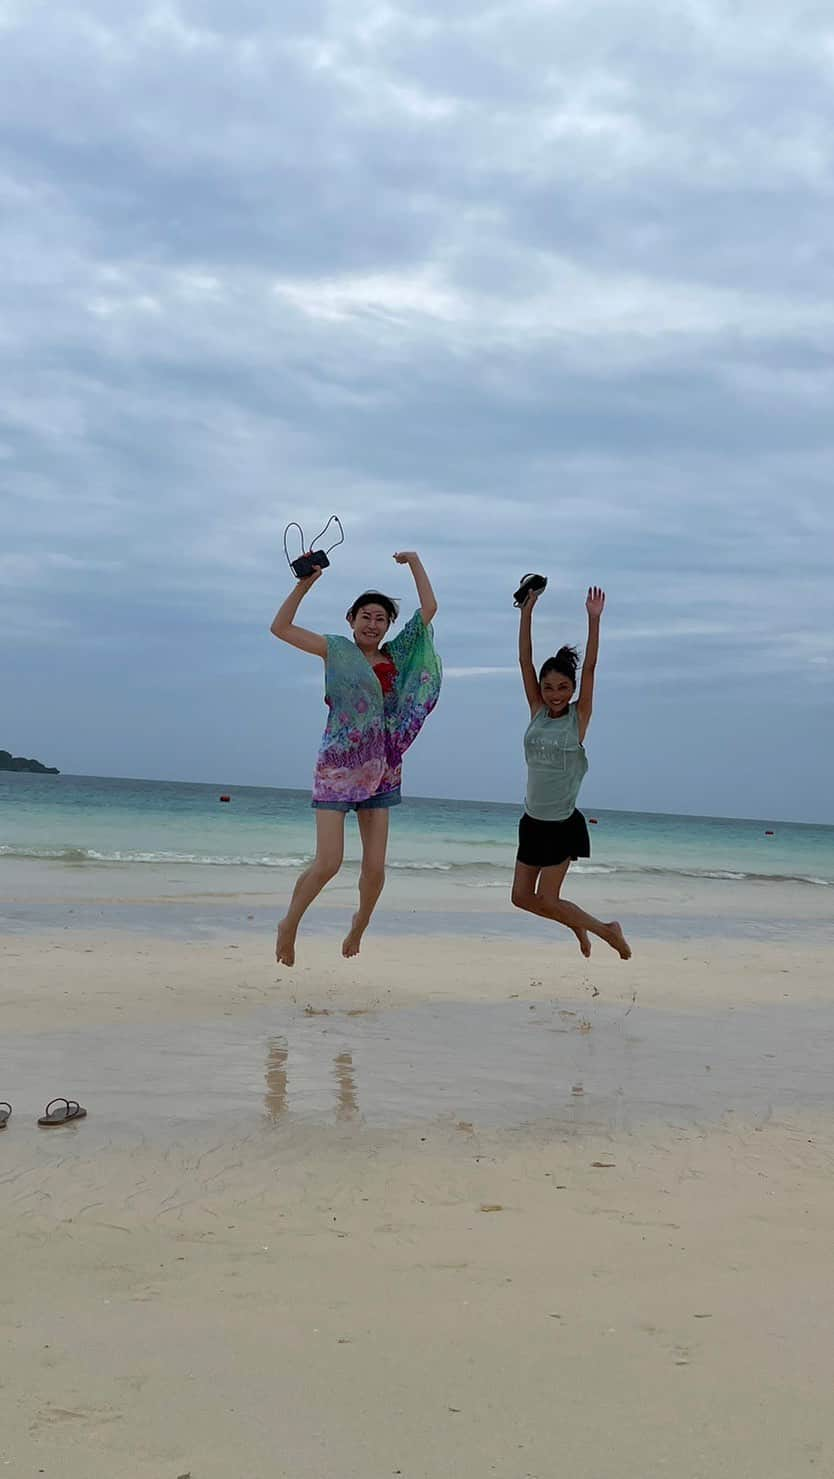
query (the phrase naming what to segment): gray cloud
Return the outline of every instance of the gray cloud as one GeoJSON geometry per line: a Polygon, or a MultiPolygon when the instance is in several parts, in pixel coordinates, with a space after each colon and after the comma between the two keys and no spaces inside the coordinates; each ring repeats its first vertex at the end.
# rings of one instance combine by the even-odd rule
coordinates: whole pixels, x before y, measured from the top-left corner
{"type": "MultiPolygon", "coordinates": [[[[194,775],[304,784],[320,719],[298,658],[264,636],[287,579],[279,537],[289,516],[315,530],[337,508],[349,532],[308,618],[332,630],[358,586],[381,581],[408,599],[407,578],[389,559],[398,546],[423,549],[443,601],[439,630],[451,680],[409,777],[422,792],[517,796],[520,711],[512,692],[515,632],[509,594],[522,570],[544,566],[552,588],[537,610],[541,643],[582,636],[584,587],[593,578],[610,590],[593,764],[599,804],[650,804],[635,777],[646,756],[712,730],[715,712],[751,745],[736,809],[767,811],[794,732],[770,721],[774,704],[815,713],[796,794],[782,810],[834,816],[828,777],[834,625],[831,391],[834,384],[831,201],[834,37],[826,6],[696,3],[676,9],[638,0],[456,6],[453,21],[428,4],[265,4],[85,2],[63,11],[6,2],[0,9],[0,201],[5,221],[0,282],[0,496],[3,502],[0,602],[17,731],[1,742],[36,752],[60,729],[66,769],[165,774],[165,755],[190,757],[194,775]],[[246,744],[206,717],[214,682],[232,689],[246,744]],[[490,729],[478,770],[449,761],[474,723],[490,729]],[[151,749],[137,728],[143,721],[165,740],[151,749]],[[606,740],[629,719],[628,747],[606,740]],[[118,712],[101,718],[120,683],[118,712]]],[[[692,763],[659,779],[655,806],[715,812],[715,774],[692,763]]]]}

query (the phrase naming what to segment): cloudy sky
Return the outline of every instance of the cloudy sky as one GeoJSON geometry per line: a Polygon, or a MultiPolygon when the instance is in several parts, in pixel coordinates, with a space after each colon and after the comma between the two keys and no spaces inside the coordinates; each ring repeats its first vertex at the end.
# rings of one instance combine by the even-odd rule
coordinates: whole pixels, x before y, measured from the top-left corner
{"type": "Polygon", "coordinates": [[[436,635],[448,670],[440,705],[406,766],[411,793],[516,800],[524,790],[520,746],[526,715],[516,671],[513,587],[533,567],[551,578],[537,612],[537,657],[584,634],[583,591],[592,580],[608,589],[586,801],[601,806],[834,821],[834,348],[834,18],[829,4],[781,0],[453,0],[327,0],[0,1],[0,623],[0,745],[73,772],[306,786],[323,720],[319,663],[272,640],[267,627],[289,584],[280,535],[290,517],[312,532],[338,510],[348,538],[304,608],[307,625],[339,631],[348,599],[370,583],[409,599],[409,576],[389,559],[395,548],[419,548],[441,599],[436,635]]]}

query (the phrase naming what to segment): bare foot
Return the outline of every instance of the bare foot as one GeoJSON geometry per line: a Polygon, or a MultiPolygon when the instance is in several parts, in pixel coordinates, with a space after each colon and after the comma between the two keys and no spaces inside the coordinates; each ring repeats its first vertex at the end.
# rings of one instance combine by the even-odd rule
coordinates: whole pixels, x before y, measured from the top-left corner
{"type": "Polygon", "coordinates": [[[276,959],[278,963],[290,967],[294,966],[295,958],[295,935],[287,930],[283,920],[278,926],[276,945],[276,959]]]}
{"type": "Polygon", "coordinates": [[[357,916],[354,915],[351,928],[345,938],[342,945],[342,955],[346,958],[352,958],[359,954],[362,937],[364,933],[365,926],[357,923],[357,916]]]}
{"type": "Polygon", "coordinates": [[[617,952],[623,960],[631,959],[632,951],[625,938],[620,923],[612,920],[607,926],[607,941],[617,952]]]}
{"type": "Polygon", "coordinates": [[[578,941],[582,955],[587,958],[591,956],[591,942],[587,931],[578,927],[574,932],[578,941]]]}

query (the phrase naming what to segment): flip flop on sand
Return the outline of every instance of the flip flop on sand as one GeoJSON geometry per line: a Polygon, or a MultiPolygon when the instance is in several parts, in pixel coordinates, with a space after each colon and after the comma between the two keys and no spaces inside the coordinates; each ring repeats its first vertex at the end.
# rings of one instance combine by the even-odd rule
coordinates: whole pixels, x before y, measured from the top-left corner
{"type": "Polygon", "coordinates": [[[76,1101],[59,1098],[48,1103],[43,1116],[38,1119],[38,1126],[48,1126],[65,1124],[86,1116],[87,1111],[76,1101]]]}
{"type": "Polygon", "coordinates": [[[0,1101],[0,1129],[6,1128],[7,1122],[12,1113],[12,1106],[6,1101],[0,1101]]]}

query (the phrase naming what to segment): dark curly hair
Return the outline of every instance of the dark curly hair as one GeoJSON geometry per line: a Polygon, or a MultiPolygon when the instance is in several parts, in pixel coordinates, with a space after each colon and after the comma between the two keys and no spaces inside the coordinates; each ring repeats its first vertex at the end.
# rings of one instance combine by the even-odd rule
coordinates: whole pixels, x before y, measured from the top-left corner
{"type": "Polygon", "coordinates": [[[399,605],[397,601],[386,595],[374,590],[369,590],[362,593],[353,603],[346,614],[348,620],[354,621],[360,609],[373,604],[381,606],[385,611],[389,619],[389,625],[398,619],[399,611],[399,605]]]}
{"type": "Polygon", "coordinates": [[[540,685],[548,674],[554,672],[566,677],[575,688],[580,655],[578,651],[574,646],[563,645],[555,655],[550,657],[543,663],[539,675],[540,685]]]}

